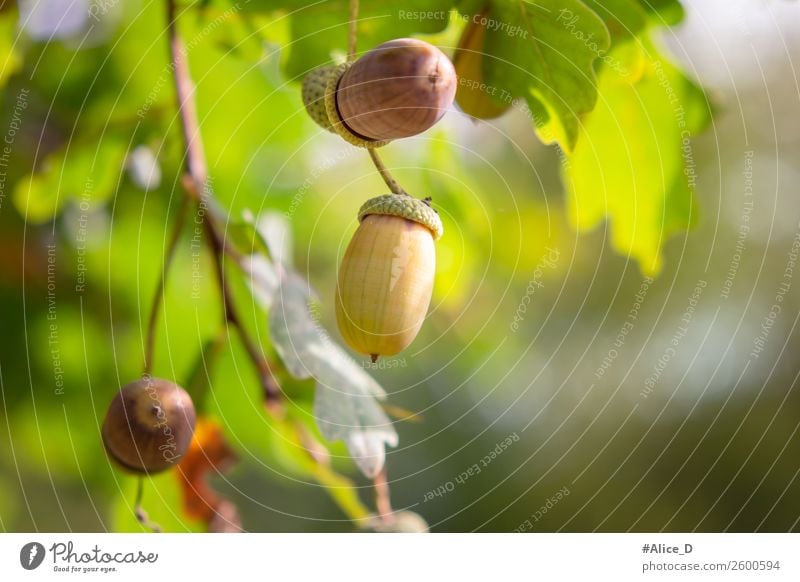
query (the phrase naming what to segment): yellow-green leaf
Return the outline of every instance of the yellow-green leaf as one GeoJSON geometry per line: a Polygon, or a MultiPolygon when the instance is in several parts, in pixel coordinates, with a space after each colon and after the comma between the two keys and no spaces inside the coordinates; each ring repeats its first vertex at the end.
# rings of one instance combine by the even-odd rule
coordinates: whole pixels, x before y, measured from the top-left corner
{"type": "Polygon", "coordinates": [[[643,273],[654,274],[661,269],[663,244],[670,235],[691,225],[696,216],[693,197],[695,175],[691,139],[711,118],[705,94],[674,66],[659,55],[652,43],[642,38],[647,56],[641,77],[634,83],[605,68],[599,78],[599,100],[596,108],[586,119],[576,147],[565,170],[565,179],[570,217],[577,228],[583,230],[594,228],[606,215],[610,223],[611,243],[616,251],[638,260],[643,273]]]}
{"type": "Polygon", "coordinates": [[[597,94],[593,64],[609,47],[609,34],[601,18],[579,0],[498,0],[491,3],[487,18],[484,65],[486,82],[501,91],[526,100],[533,114],[535,126],[540,137],[546,143],[557,142],[569,152],[575,145],[582,115],[592,110],[596,102],[597,94]]]}

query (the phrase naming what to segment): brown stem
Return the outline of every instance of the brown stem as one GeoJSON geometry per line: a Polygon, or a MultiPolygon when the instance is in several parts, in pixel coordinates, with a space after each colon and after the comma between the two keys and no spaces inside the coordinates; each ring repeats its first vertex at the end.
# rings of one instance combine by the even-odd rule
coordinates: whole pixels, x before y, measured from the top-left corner
{"type": "Polygon", "coordinates": [[[375,148],[369,148],[368,151],[373,163],[384,181],[392,193],[399,195],[404,195],[408,196],[408,194],[393,177],[383,162],[375,148]]]}
{"type": "Polygon", "coordinates": [[[265,404],[271,413],[278,414],[282,412],[280,389],[272,373],[270,366],[259,347],[247,333],[235,307],[232,291],[225,277],[224,266],[222,258],[223,252],[218,239],[214,234],[210,221],[206,220],[205,224],[213,250],[215,269],[223,300],[223,314],[225,321],[236,328],[249,357],[257,369],[260,383],[264,392],[265,404]]]}
{"type": "Polygon", "coordinates": [[[144,362],[144,375],[151,375],[153,364],[155,344],[156,327],[159,311],[165,292],[166,279],[172,263],[179,238],[184,225],[188,206],[187,199],[182,197],[168,245],[165,254],[159,281],[152,304],[148,322],[144,362]]]}
{"type": "Polygon", "coordinates": [[[387,479],[387,471],[385,466],[374,479],[374,486],[376,501],[376,507],[378,515],[384,523],[390,523],[393,519],[389,487],[387,479]]]}
{"type": "MultiPolygon", "coordinates": [[[[208,186],[208,173],[193,93],[194,89],[189,70],[185,47],[177,31],[175,21],[175,0],[167,0],[167,22],[171,64],[176,90],[179,112],[185,143],[185,165],[186,175],[182,183],[187,194],[201,204],[212,195],[208,186]]],[[[206,239],[212,252],[223,301],[223,311],[227,322],[236,327],[250,359],[258,371],[259,379],[263,389],[268,410],[276,413],[280,408],[280,390],[272,373],[270,366],[257,343],[250,338],[235,308],[232,292],[225,278],[223,258],[224,253],[231,254],[237,260],[242,257],[226,244],[225,238],[211,211],[203,214],[203,222],[207,235],[206,239]]]]}
{"type": "Polygon", "coordinates": [[[185,142],[186,166],[187,172],[195,183],[195,194],[202,194],[208,174],[205,160],[204,151],[193,93],[194,89],[189,70],[187,55],[187,51],[176,29],[175,4],[174,0],[167,0],[167,20],[171,65],[176,91],[178,108],[185,142]]]}
{"type": "Polygon", "coordinates": [[[349,5],[349,15],[348,38],[348,61],[355,60],[355,56],[357,51],[357,24],[359,8],[359,0],[350,0],[349,5]]]}

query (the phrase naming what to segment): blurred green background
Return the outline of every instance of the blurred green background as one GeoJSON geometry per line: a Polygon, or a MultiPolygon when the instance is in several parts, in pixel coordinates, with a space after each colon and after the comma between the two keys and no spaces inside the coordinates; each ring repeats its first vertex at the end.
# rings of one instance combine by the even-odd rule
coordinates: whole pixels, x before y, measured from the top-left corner
{"type": "MultiPolygon", "coordinates": [[[[608,246],[610,222],[580,233],[572,227],[557,149],[540,143],[518,107],[495,122],[476,124],[454,109],[432,131],[385,147],[384,159],[408,191],[432,197],[444,220],[446,235],[437,245],[437,280],[429,318],[411,348],[372,372],[389,394],[389,403],[419,414],[396,425],[401,444],[386,453],[393,505],[419,513],[435,531],[783,531],[800,529],[800,359],[800,277],[792,258],[800,237],[800,122],[796,65],[800,52],[800,7],[797,3],[691,0],[683,23],[657,33],[655,42],[707,92],[716,106],[712,124],[692,140],[697,214],[695,227],[664,242],[662,270],[650,280],[636,262],[608,246]]],[[[130,511],[135,482],[109,465],[98,433],[104,410],[117,389],[141,373],[145,326],[180,193],[181,145],[160,2],[112,3],[92,31],[41,42],[22,30],[15,8],[0,13],[0,57],[4,57],[1,130],[9,147],[0,194],[0,530],[11,531],[136,530],[130,511]],[[161,183],[146,192],[124,164],[137,146],[146,146],[159,160],[161,183]]],[[[386,190],[365,153],[318,129],[303,111],[298,82],[280,72],[291,33],[281,13],[229,11],[225,2],[187,10],[180,22],[195,82],[201,127],[215,195],[236,221],[244,210],[285,212],[293,229],[295,263],[319,294],[319,320],[336,338],[333,296],[338,261],[354,229],[360,203],[386,190]]],[[[211,477],[214,488],[238,506],[245,529],[253,531],[349,531],[355,527],[300,460],[296,448],[261,406],[258,383],[234,333],[207,378],[189,387],[203,414],[218,420],[240,460],[228,471],[211,477]]],[[[219,331],[220,306],[209,255],[196,252],[190,219],[168,280],[154,373],[189,384],[201,350],[219,331]],[[200,260],[200,298],[190,298],[200,260]]],[[[182,514],[175,477],[167,473],[148,482],[144,506],[169,532],[203,529],[182,514]]],[[[372,506],[372,490],[339,444],[331,445],[334,469],[352,479],[363,504],[372,506]]],[[[273,359],[264,315],[241,283],[235,288],[249,325],[273,359]]],[[[295,414],[313,430],[310,383],[285,381],[295,414]]],[[[447,52],[456,38],[447,30],[435,39],[447,52]]]]}

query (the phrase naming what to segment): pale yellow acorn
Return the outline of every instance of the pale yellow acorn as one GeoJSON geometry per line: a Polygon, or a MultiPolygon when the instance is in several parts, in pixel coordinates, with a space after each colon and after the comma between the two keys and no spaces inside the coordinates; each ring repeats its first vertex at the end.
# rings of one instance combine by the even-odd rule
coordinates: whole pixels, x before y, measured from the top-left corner
{"type": "Polygon", "coordinates": [[[336,311],[338,327],[346,343],[357,352],[370,356],[374,363],[379,356],[391,356],[405,349],[415,338],[424,320],[431,300],[435,271],[435,252],[434,243],[443,233],[442,221],[427,200],[423,201],[407,195],[388,194],[368,200],[359,211],[360,224],[349,245],[340,266],[336,297],[336,311]]]}

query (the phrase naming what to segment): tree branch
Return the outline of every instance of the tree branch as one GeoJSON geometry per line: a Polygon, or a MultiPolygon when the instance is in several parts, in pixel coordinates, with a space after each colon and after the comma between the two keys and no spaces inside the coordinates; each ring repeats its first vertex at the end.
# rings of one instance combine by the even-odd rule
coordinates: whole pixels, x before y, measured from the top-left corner
{"type": "MultiPolygon", "coordinates": [[[[208,187],[208,173],[194,98],[194,89],[189,70],[185,47],[176,29],[174,0],[167,0],[167,23],[171,64],[177,96],[178,106],[185,144],[185,166],[186,174],[183,180],[184,191],[199,204],[212,195],[208,187]]],[[[220,227],[215,221],[211,212],[205,212],[202,218],[207,235],[206,239],[212,253],[223,302],[223,311],[226,321],[236,328],[250,358],[257,371],[264,394],[268,410],[274,414],[282,410],[280,389],[268,363],[259,346],[248,334],[243,323],[236,310],[232,292],[225,277],[223,256],[227,253],[238,259],[240,255],[227,244],[220,227]]]]}

